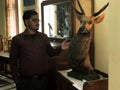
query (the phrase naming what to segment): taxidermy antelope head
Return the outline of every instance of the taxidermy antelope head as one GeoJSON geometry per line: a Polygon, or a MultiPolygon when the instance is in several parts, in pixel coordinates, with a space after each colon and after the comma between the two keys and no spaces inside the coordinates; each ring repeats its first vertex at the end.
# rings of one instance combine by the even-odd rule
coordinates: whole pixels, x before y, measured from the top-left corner
{"type": "Polygon", "coordinates": [[[93,15],[89,17],[87,16],[86,15],[79,1],[80,0],[77,0],[77,2],[81,11],[78,11],[78,10],[74,8],[74,6],[73,7],[75,10],[77,14],[78,17],[77,18],[79,19],[81,26],[80,24],[80,29],[78,29],[82,32],[86,32],[90,30],[92,28],[93,24],[97,24],[103,21],[105,13],[104,15],[103,11],[107,8],[107,6],[110,4],[108,3],[104,6],[97,12],[92,14],[93,15]]]}
{"type": "Polygon", "coordinates": [[[78,18],[80,22],[80,27],[77,34],[72,38],[71,43],[69,47],[68,55],[69,57],[69,63],[71,67],[74,71],[76,71],[84,73],[88,73],[93,72],[93,68],[91,64],[89,53],[89,51],[91,40],[91,30],[92,26],[96,23],[100,23],[104,18],[104,14],[102,14],[105,9],[106,9],[109,4],[108,2],[105,6],[103,6],[98,12],[94,13],[91,17],[88,17],[86,16],[84,11],[79,1],[77,0],[78,4],[80,8],[81,12],[74,8],[77,14],[78,18]]]}

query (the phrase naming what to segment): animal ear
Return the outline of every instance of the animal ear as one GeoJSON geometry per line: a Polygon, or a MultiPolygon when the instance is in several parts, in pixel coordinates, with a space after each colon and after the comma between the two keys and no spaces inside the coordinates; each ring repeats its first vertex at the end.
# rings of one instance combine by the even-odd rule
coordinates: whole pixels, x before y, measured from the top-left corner
{"type": "Polygon", "coordinates": [[[104,12],[103,14],[102,14],[99,16],[95,18],[95,23],[97,24],[102,22],[105,16],[104,12]]]}

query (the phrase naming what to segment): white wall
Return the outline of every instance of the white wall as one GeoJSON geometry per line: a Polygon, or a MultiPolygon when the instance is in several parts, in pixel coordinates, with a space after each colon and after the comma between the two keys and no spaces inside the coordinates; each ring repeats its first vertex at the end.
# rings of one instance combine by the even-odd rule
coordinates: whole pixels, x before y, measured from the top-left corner
{"type": "Polygon", "coordinates": [[[109,14],[109,21],[108,19],[109,25],[109,79],[110,77],[109,82],[109,90],[120,90],[120,11],[119,13],[120,5],[120,0],[110,0],[110,6],[108,16],[109,14]]]}
{"type": "MultiPolygon", "coordinates": [[[[108,44],[109,36],[108,38],[109,34],[109,31],[108,26],[109,28],[108,20],[109,18],[108,13],[109,5],[108,8],[104,11],[105,15],[105,16],[104,20],[100,23],[99,24],[95,24],[95,31],[94,36],[95,34],[94,38],[95,46],[95,68],[103,72],[108,73],[108,55],[109,57],[108,53],[109,53],[108,51],[109,47],[108,49],[108,44]]],[[[95,0],[95,12],[99,11],[102,7],[108,3],[108,0],[95,0]]]]}
{"type": "MultiPolygon", "coordinates": [[[[120,0],[111,0],[109,1],[110,3],[109,7],[105,13],[106,13],[106,16],[104,20],[101,24],[97,25],[96,24],[95,35],[95,42],[96,46],[95,50],[96,54],[95,52],[96,56],[95,54],[96,60],[95,58],[96,62],[96,68],[97,68],[106,72],[109,71],[108,73],[109,75],[109,90],[120,90],[120,69],[119,71],[120,67],[120,11],[119,13],[120,5],[120,0]],[[108,67],[109,65],[109,69],[108,67]]],[[[104,0],[100,0],[102,1],[104,0]]]]}

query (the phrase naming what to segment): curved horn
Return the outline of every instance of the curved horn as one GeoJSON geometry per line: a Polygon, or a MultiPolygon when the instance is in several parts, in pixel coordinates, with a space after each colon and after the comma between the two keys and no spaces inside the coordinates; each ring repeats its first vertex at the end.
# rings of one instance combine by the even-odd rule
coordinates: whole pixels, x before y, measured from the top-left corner
{"type": "Polygon", "coordinates": [[[109,5],[109,1],[106,5],[97,12],[92,15],[92,16],[96,16],[95,17],[102,13],[108,6],[109,5]]]}
{"type": "Polygon", "coordinates": [[[83,15],[85,15],[85,13],[79,1],[80,0],[77,0],[77,2],[79,6],[81,11],[82,11],[83,15]]]}
{"type": "Polygon", "coordinates": [[[77,14],[82,15],[84,15],[84,13],[80,12],[75,8],[73,3],[72,2],[72,6],[74,10],[75,10],[77,14]]]}

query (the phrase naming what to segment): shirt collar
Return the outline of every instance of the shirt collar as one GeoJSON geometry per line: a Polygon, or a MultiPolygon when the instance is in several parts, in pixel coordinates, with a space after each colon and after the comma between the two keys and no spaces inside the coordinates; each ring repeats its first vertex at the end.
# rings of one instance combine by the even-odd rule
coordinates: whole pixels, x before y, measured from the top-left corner
{"type": "Polygon", "coordinates": [[[25,37],[36,36],[40,34],[38,31],[34,34],[32,35],[27,32],[27,31],[26,29],[23,33],[24,38],[25,37]]]}

